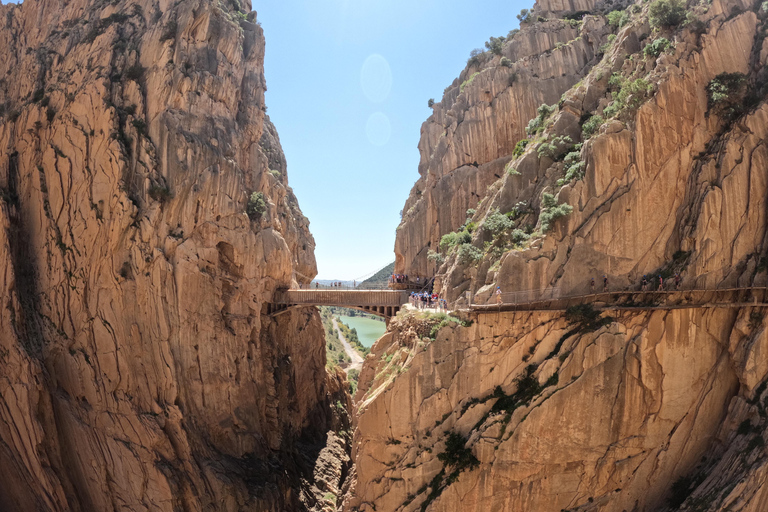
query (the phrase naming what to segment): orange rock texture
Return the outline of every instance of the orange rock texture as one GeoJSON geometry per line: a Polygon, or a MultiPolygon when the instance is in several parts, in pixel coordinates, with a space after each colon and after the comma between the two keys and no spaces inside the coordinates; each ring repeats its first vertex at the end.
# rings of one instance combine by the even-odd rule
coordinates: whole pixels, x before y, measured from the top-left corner
{"type": "MultiPolygon", "coordinates": [[[[652,23],[651,2],[539,1],[529,19],[496,50],[472,59],[422,127],[420,176],[406,204],[396,243],[396,273],[436,275],[436,289],[460,311],[471,294],[477,304],[491,301],[495,288],[533,298],[545,293],[564,296],[589,292],[589,280],[607,275],[612,290],[638,289],[643,274],[682,274],[686,288],[765,287],[768,256],[766,214],[768,151],[768,5],[735,0],[689,3],[675,24],[652,23]]],[[[593,324],[558,311],[459,314],[464,322],[402,314],[375,345],[363,368],[357,399],[359,417],[353,447],[356,470],[344,510],[371,511],[748,511],[768,510],[765,438],[768,427],[766,305],[737,302],[721,309],[689,304],[681,309],[622,309],[603,313],[604,321],[593,324]]]]}
{"type": "Polygon", "coordinates": [[[265,114],[264,37],[248,1],[167,1],[26,0],[20,5],[0,6],[0,361],[0,508],[4,510],[322,510],[346,470],[346,440],[336,435],[349,423],[340,406],[348,400],[344,376],[326,373],[322,324],[314,310],[296,310],[274,318],[263,314],[275,288],[308,281],[315,275],[314,242],[288,183],[279,137],[265,114]]]}

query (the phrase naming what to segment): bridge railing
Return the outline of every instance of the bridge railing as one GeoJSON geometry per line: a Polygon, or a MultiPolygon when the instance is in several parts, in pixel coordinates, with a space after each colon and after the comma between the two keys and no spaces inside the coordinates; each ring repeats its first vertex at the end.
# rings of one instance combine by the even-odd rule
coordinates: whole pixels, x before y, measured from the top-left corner
{"type": "Polygon", "coordinates": [[[276,292],[273,303],[289,305],[298,304],[344,306],[400,306],[407,302],[407,292],[392,291],[336,290],[318,290],[283,290],[276,292]]]}
{"type": "Polygon", "coordinates": [[[471,303],[470,307],[474,309],[492,309],[496,306],[516,306],[546,309],[562,309],[575,304],[591,302],[602,302],[609,306],[624,307],[638,307],[664,304],[668,306],[698,304],[702,305],[727,303],[735,305],[758,304],[764,304],[768,299],[768,288],[762,287],[744,287],[709,289],[703,288],[686,288],[680,287],[679,289],[663,290],[619,290],[582,294],[571,294],[559,297],[542,294],[532,300],[524,300],[524,294],[518,295],[514,293],[506,294],[501,294],[501,303],[497,302],[495,295],[484,304],[471,303]]]}

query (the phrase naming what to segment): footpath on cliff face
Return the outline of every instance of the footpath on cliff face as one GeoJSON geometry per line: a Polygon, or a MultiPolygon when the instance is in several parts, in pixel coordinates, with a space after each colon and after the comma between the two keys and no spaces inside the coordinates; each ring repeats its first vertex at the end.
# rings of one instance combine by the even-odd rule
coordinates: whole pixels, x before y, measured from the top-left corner
{"type": "Polygon", "coordinates": [[[334,502],[349,465],[349,387],[342,372],[326,373],[322,323],[315,309],[292,310],[274,319],[264,313],[276,289],[298,285],[292,276],[315,276],[314,241],[288,182],[285,160],[276,131],[265,114],[264,36],[248,1],[82,0],[29,0],[0,8],[0,362],[0,509],[11,511],[201,510],[236,511],[324,510],[334,502]]]}
{"type": "MultiPolygon", "coordinates": [[[[510,295],[555,289],[563,297],[589,294],[591,279],[606,276],[617,290],[635,289],[645,275],[668,279],[679,272],[690,289],[760,289],[768,285],[768,178],[768,4],[743,0],[616,2],[542,0],[521,15],[521,29],[487,43],[488,52],[473,55],[421,128],[419,175],[397,232],[395,274],[435,275],[435,290],[460,309],[468,291],[478,304],[491,303],[497,286],[510,295]]],[[[358,415],[352,450],[355,467],[343,505],[345,511],[725,511],[760,512],[768,510],[768,374],[766,308],[759,302],[716,308],[598,310],[586,304],[561,311],[480,311],[447,315],[402,311],[365,360],[355,400],[358,415]]]]}

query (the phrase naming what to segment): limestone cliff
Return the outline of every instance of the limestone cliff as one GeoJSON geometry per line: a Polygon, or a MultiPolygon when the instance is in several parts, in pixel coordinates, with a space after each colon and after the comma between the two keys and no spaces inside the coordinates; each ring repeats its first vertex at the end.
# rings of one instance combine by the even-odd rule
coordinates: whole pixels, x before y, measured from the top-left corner
{"type": "Polygon", "coordinates": [[[265,115],[263,61],[265,38],[248,1],[90,0],[25,0],[23,4],[0,6],[0,294],[0,469],[0,507],[4,510],[296,510],[324,508],[346,469],[345,440],[334,433],[347,428],[345,377],[326,373],[322,326],[316,311],[300,310],[273,319],[263,314],[274,290],[315,276],[314,242],[289,186],[278,136],[265,115]]]}
{"type": "MultiPolygon", "coordinates": [[[[590,278],[608,277],[611,290],[637,289],[642,275],[681,272],[685,288],[764,287],[768,259],[766,237],[768,106],[768,9],[760,2],[724,0],[682,6],[674,22],[650,11],[657,2],[619,4],[541,0],[517,33],[474,60],[450,88],[422,129],[420,177],[409,197],[396,242],[397,272],[436,275],[436,288],[460,309],[471,290],[475,303],[487,301],[496,286],[524,298],[587,293],[590,278]],[[539,63],[580,47],[584,61],[576,66],[571,55],[552,74],[528,73],[539,63]],[[533,38],[558,25],[562,39],[533,38]],[[568,78],[553,87],[553,76],[568,78]]],[[[712,308],[689,304],[681,309],[618,309],[597,320],[556,312],[478,314],[458,321],[402,316],[375,346],[362,372],[358,394],[359,419],[353,447],[357,476],[346,505],[348,510],[693,511],[755,511],[768,509],[765,460],[766,406],[765,305],[712,308]]]]}

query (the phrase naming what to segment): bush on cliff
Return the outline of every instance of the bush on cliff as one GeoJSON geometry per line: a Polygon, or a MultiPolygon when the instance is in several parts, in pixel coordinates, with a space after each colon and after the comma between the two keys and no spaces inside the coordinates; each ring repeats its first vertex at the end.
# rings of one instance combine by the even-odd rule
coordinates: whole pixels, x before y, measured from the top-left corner
{"type": "Polygon", "coordinates": [[[537,116],[529,121],[526,130],[529,136],[535,135],[544,130],[546,122],[550,115],[557,110],[557,105],[551,105],[541,104],[537,110],[537,116]]]}
{"type": "Polygon", "coordinates": [[[458,261],[462,264],[470,264],[475,263],[481,260],[483,256],[482,251],[470,243],[465,243],[460,245],[458,251],[457,255],[458,261]]]}
{"type": "Polygon", "coordinates": [[[540,219],[540,228],[542,233],[546,233],[550,228],[553,222],[557,219],[568,215],[573,211],[573,207],[567,204],[558,204],[557,201],[553,195],[545,192],[542,196],[540,219]]]}
{"type": "Polygon", "coordinates": [[[265,198],[263,193],[259,192],[253,192],[250,197],[248,203],[246,211],[249,218],[253,221],[260,219],[263,215],[266,210],[266,203],[265,198]]]}
{"type": "Polygon", "coordinates": [[[479,465],[479,461],[474,455],[470,449],[465,447],[466,439],[456,432],[451,432],[446,441],[445,451],[437,456],[443,463],[446,468],[451,467],[456,471],[460,472],[466,469],[471,469],[479,465]]]}
{"type": "Polygon", "coordinates": [[[490,37],[490,40],[485,43],[485,47],[494,55],[501,55],[504,41],[505,43],[505,39],[502,35],[502,37],[490,37]]]}
{"type": "Polygon", "coordinates": [[[607,14],[607,19],[610,26],[615,29],[623,27],[630,19],[630,14],[623,10],[615,10],[607,14]]]}
{"type": "Polygon", "coordinates": [[[657,0],[651,4],[649,11],[649,20],[652,27],[657,28],[672,28],[677,26],[686,20],[686,5],[684,1],[680,0],[657,0]]]}
{"type": "Polygon", "coordinates": [[[666,38],[658,38],[651,43],[645,46],[643,50],[644,55],[649,56],[656,58],[669,49],[674,47],[670,41],[666,38]]]}
{"type": "Polygon", "coordinates": [[[585,139],[591,137],[600,127],[604,122],[603,117],[597,114],[590,117],[582,126],[583,136],[585,139]]]}
{"type": "Polygon", "coordinates": [[[708,99],[708,106],[710,110],[718,115],[727,119],[733,119],[742,113],[744,109],[744,101],[746,97],[747,89],[747,77],[741,73],[721,73],[711,80],[707,87],[708,99]]]}

